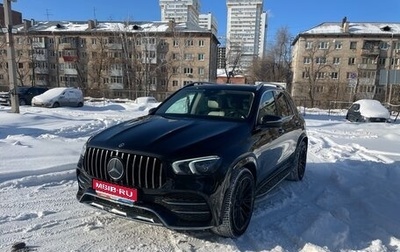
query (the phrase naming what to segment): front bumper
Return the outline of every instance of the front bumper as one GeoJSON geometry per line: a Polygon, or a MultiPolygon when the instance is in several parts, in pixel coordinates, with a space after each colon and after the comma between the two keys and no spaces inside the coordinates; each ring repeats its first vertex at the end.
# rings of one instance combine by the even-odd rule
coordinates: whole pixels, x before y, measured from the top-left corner
{"type": "Polygon", "coordinates": [[[105,197],[101,194],[98,194],[92,187],[91,182],[93,178],[78,167],[77,172],[77,176],[79,187],[77,195],[79,202],[131,219],[138,221],[156,225],[162,225],[168,228],[177,230],[181,229],[188,230],[196,230],[207,229],[216,225],[214,221],[211,201],[209,196],[195,191],[189,191],[166,189],[138,189],[138,201],[133,203],[121,201],[105,197]]]}

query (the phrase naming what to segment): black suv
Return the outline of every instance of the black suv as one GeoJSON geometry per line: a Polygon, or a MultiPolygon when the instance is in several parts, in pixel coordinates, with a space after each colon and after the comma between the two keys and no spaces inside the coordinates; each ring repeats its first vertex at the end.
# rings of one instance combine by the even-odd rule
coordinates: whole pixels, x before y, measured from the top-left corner
{"type": "MultiPolygon", "coordinates": [[[[33,97],[41,94],[48,90],[49,89],[45,87],[31,86],[32,87],[24,86],[19,86],[21,87],[17,87],[17,92],[19,103],[19,105],[31,105],[31,101],[33,97]]],[[[10,106],[11,105],[10,96],[10,92],[1,92],[0,95],[0,105],[6,105],[10,106]]]]}
{"type": "Polygon", "coordinates": [[[79,201],[113,213],[137,220],[165,226],[172,229],[211,229],[215,233],[225,237],[238,237],[244,233],[251,219],[255,197],[265,194],[284,179],[301,180],[305,172],[308,141],[304,120],[286,91],[272,84],[244,85],[193,83],[179,90],[143,117],[130,120],[109,128],[90,138],[84,146],[77,168],[77,178],[79,186],[77,197],[79,201]]]}

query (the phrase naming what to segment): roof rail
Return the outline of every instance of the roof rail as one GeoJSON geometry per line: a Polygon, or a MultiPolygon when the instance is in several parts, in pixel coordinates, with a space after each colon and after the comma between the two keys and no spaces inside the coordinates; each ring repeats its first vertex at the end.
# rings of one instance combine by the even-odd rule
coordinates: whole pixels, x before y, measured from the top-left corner
{"type": "Polygon", "coordinates": [[[260,87],[265,86],[275,87],[279,89],[285,90],[287,88],[283,85],[281,85],[277,83],[265,82],[257,82],[256,85],[258,85],[258,88],[262,88],[260,87]]]}

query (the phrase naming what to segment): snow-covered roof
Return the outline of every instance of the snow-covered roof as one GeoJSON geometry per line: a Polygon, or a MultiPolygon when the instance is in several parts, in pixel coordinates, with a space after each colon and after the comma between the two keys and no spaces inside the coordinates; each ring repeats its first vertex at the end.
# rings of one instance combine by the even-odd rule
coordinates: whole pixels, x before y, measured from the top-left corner
{"type": "Polygon", "coordinates": [[[311,29],[301,33],[302,34],[341,34],[345,33],[352,34],[375,34],[373,35],[382,34],[400,34],[400,23],[380,23],[378,22],[374,23],[368,22],[370,23],[364,22],[347,22],[348,28],[348,32],[345,32],[341,22],[327,22],[319,25],[311,29]]]}
{"type": "MultiPolygon", "coordinates": [[[[94,32],[99,31],[103,32],[108,31],[112,32],[119,31],[135,33],[140,32],[166,32],[171,30],[171,23],[167,22],[159,21],[149,21],[127,22],[113,22],[91,21],[42,21],[38,22],[32,21],[33,25],[29,29],[29,31],[62,33],[69,32],[94,32]]],[[[194,32],[210,32],[205,29],[195,25],[188,23],[183,22],[181,23],[174,23],[174,29],[179,31],[194,32]]],[[[27,27],[23,24],[16,26],[19,31],[23,31],[27,27]]]]}

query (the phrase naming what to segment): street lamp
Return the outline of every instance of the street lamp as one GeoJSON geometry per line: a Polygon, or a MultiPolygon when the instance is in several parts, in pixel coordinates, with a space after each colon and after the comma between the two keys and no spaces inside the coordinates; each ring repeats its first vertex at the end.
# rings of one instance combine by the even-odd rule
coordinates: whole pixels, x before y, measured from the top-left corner
{"type": "Polygon", "coordinates": [[[15,53],[13,35],[12,23],[12,19],[11,2],[16,2],[16,0],[3,0],[4,8],[4,12],[6,32],[7,54],[8,65],[9,73],[9,86],[10,92],[11,112],[15,113],[19,113],[19,103],[17,91],[16,78],[16,70],[15,53]]]}

